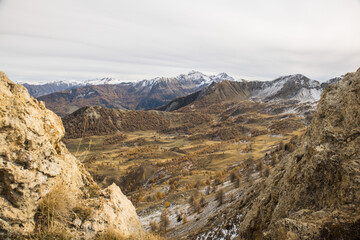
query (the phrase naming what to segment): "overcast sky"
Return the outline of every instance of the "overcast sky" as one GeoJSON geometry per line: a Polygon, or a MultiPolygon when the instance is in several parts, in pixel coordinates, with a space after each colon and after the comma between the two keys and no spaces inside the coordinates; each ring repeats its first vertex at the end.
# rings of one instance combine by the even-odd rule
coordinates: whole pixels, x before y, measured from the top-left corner
{"type": "Polygon", "coordinates": [[[158,76],[174,76],[194,70],[209,74],[224,72],[237,78],[254,79],[273,79],[282,75],[301,73],[311,78],[323,81],[350,71],[355,71],[360,65],[360,0],[219,0],[24,0],[0,0],[0,70],[4,71],[13,81],[47,81],[72,79],[83,80],[110,76],[130,81],[154,78],[158,76]]]}

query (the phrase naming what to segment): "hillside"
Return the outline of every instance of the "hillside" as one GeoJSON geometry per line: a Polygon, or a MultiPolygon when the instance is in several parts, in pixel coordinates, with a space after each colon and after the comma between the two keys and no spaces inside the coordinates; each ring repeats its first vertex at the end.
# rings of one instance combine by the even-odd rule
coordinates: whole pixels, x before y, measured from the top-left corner
{"type": "Polygon", "coordinates": [[[84,107],[65,117],[63,119],[64,126],[66,130],[66,138],[74,138],[86,136],[101,135],[106,135],[113,134],[124,131],[149,130],[157,130],[166,128],[170,125],[169,114],[161,112],[151,111],[143,111],[139,110],[137,111],[112,109],[96,106],[84,107]]]}
{"type": "Polygon", "coordinates": [[[249,93],[245,82],[224,81],[217,83],[213,83],[209,86],[198,92],[192,94],[185,97],[176,99],[172,101],[168,104],[164,106],[157,108],[157,110],[166,111],[173,111],[191,104],[196,103],[197,107],[206,106],[217,103],[233,101],[245,100],[249,98],[249,93]]]}
{"type": "Polygon", "coordinates": [[[360,140],[360,124],[358,120],[360,115],[360,69],[355,73],[349,73],[339,82],[326,88],[317,107],[314,117],[304,136],[298,141],[299,145],[294,152],[283,159],[271,172],[270,176],[266,179],[259,179],[253,186],[246,190],[240,198],[228,208],[209,220],[206,227],[191,238],[196,239],[202,239],[225,238],[233,234],[245,239],[359,239],[360,233],[360,184],[360,160],[358,155],[360,140]]]}

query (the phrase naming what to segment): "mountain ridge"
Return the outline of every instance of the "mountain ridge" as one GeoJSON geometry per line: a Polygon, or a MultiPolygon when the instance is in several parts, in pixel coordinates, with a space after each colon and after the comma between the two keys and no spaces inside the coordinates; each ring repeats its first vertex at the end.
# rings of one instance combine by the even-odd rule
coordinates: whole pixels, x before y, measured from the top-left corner
{"type": "Polygon", "coordinates": [[[301,74],[294,74],[296,75],[291,75],[280,77],[272,81],[251,81],[231,82],[224,84],[225,81],[219,83],[215,83],[197,92],[187,96],[173,100],[166,105],[156,108],[157,110],[168,111],[173,111],[185,106],[193,104],[201,105],[205,106],[212,103],[228,101],[239,101],[249,99],[249,100],[265,102],[287,101],[292,100],[302,103],[313,103],[318,101],[322,92],[325,87],[338,81],[339,81],[339,78],[332,79],[328,82],[322,84],[316,80],[312,80],[301,74]],[[225,85],[229,88],[228,92],[233,94],[224,94],[225,85]]]}
{"type": "Polygon", "coordinates": [[[139,87],[141,86],[145,87],[146,86],[150,87],[161,81],[169,82],[175,79],[179,81],[187,81],[191,80],[200,87],[203,85],[209,85],[212,81],[218,82],[224,80],[236,80],[230,76],[223,72],[216,75],[206,75],[198,71],[193,70],[186,74],[181,74],[175,77],[157,77],[152,79],[136,81],[132,82],[115,78],[107,77],[91,79],[83,81],[75,80],[63,80],[47,82],[38,83],[24,82],[19,82],[18,84],[24,85],[28,90],[31,96],[38,97],[56,92],[61,91],[68,89],[80,87],[84,86],[105,85],[109,85],[128,84],[139,87]]]}

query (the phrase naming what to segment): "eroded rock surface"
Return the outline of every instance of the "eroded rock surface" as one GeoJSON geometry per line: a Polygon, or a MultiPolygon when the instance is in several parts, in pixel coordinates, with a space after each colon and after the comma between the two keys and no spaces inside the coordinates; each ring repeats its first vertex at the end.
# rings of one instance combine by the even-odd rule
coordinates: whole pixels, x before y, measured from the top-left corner
{"type": "Polygon", "coordinates": [[[12,234],[28,234],[39,228],[36,216],[38,212],[40,201],[49,193],[56,191],[56,187],[61,186],[66,189],[66,193],[74,198],[74,205],[90,209],[84,219],[78,219],[76,215],[68,217],[65,227],[70,229],[74,239],[82,237],[89,238],[100,232],[110,228],[116,229],[125,236],[139,237],[142,233],[142,228],[134,207],[117,186],[113,185],[102,191],[98,189],[96,194],[92,193],[97,186],[83,166],[74,156],[70,154],[61,140],[64,135],[64,129],[60,117],[45,108],[44,104],[31,97],[23,86],[15,84],[9,80],[5,74],[0,72],[0,236],[8,236],[12,234]],[[73,224],[68,224],[69,220],[73,220],[73,224]]]}

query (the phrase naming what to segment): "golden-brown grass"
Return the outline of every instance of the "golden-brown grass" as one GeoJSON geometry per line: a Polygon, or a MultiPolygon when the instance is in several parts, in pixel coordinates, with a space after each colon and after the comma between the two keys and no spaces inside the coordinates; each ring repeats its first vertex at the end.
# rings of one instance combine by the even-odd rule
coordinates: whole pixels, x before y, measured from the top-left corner
{"type": "Polygon", "coordinates": [[[97,235],[93,240],[164,240],[166,239],[157,234],[149,232],[144,233],[139,237],[125,236],[120,232],[115,229],[111,228],[108,229],[102,233],[97,235]]]}
{"type": "Polygon", "coordinates": [[[71,193],[67,187],[61,184],[58,184],[53,187],[51,191],[40,200],[38,213],[37,216],[39,227],[45,230],[50,232],[54,231],[59,228],[62,224],[68,220],[71,215],[73,207],[75,206],[75,196],[71,193]]]}

